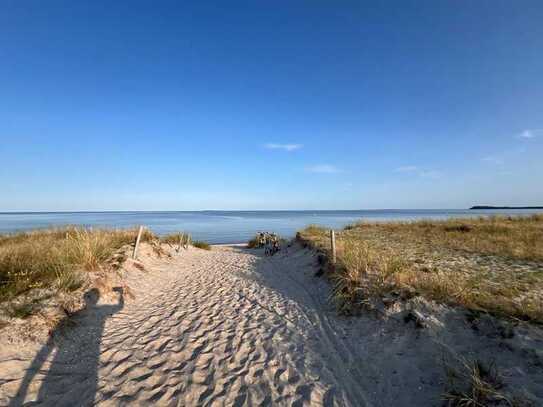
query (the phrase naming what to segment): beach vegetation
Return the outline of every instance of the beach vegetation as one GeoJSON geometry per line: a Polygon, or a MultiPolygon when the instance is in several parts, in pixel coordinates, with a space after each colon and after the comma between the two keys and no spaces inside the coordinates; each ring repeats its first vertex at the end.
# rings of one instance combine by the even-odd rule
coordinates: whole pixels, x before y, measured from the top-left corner
{"type": "Polygon", "coordinates": [[[165,244],[174,245],[185,246],[191,243],[191,235],[187,233],[183,232],[177,232],[175,233],[174,233],[163,236],[160,237],[160,242],[165,244]]]}
{"type": "Polygon", "coordinates": [[[203,241],[197,240],[192,243],[192,244],[194,247],[206,250],[211,250],[211,247],[209,243],[203,241]]]}
{"type": "MultiPolygon", "coordinates": [[[[123,246],[134,243],[138,229],[118,230],[96,229],[88,229],[77,227],[62,228],[12,234],[0,236],[0,301],[8,300],[33,289],[55,289],[61,291],[74,291],[83,284],[85,272],[97,270],[105,267],[106,262],[123,246]]],[[[142,241],[149,241],[156,238],[151,231],[145,230],[142,236],[142,241]]]]}
{"type": "Polygon", "coordinates": [[[313,248],[325,256],[329,276],[333,284],[333,296],[341,312],[349,314],[358,310],[372,298],[387,298],[393,296],[409,297],[418,295],[446,304],[463,306],[471,310],[487,312],[495,315],[543,322],[543,214],[524,217],[497,217],[435,221],[358,223],[336,233],[337,262],[333,266],[330,261],[331,251],[329,230],[312,225],[298,233],[298,239],[305,245],[313,248]]]}
{"type": "Polygon", "coordinates": [[[456,354],[455,360],[451,362],[445,362],[445,368],[447,380],[446,389],[442,396],[443,400],[450,406],[461,407],[471,407],[495,405],[512,406],[521,404],[515,402],[507,395],[502,391],[503,385],[501,377],[495,363],[484,363],[478,359],[469,359],[456,354]]]}

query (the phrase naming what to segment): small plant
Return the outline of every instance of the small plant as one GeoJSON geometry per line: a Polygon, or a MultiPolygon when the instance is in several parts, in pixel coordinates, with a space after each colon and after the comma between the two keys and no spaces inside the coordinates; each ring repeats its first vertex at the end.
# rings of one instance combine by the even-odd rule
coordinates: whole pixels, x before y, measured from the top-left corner
{"type": "Polygon", "coordinates": [[[211,250],[211,246],[206,242],[202,241],[195,241],[191,244],[195,247],[206,250],[211,250]]]}
{"type": "Polygon", "coordinates": [[[479,360],[470,360],[457,356],[454,365],[451,363],[445,363],[446,374],[448,379],[447,388],[442,396],[449,406],[453,407],[482,407],[490,405],[498,405],[513,406],[512,402],[505,394],[500,391],[502,385],[499,373],[494,363],[485,364],[479,360]]]}
{"type": "Polygon", "coordinates": [[[10,317],[24,319],[29,317],[34,312],[36,308],[36,304],[32,302],[25,302],[11,305],[7,308],[7,313],[10,317]]]}
{"type": "Polygon", "coordinates": [[[76,271],[62,271],[57,274],[56,288],[62,291],[68,292],[76,290],[82,286],[84,282],[84,279],[80,272],[76,271]]]}
{"type": "Polygon", "coordinates": [[[161,237],[160,240],[163,244],[164,243],[171,245],[175,245],[184,246],[190,243],[191,239],[191,238],[190,234],[183,232],[176,232],[178,233],[169,234],[161,237]]]}
{"type": "Polygon", "coordinates": [[[10,303],[5,308],[7,315],[13,318],[19,318],[24,319],[30,316],[42,307],[42,302],[50,298],[51,298],[52,294],[47,294],[32,298],[26,297],[18,299],[16,302],[10,303]]]}
{"type": "Polygon", "coordinates": [[[160,238],[160,243],[165,243],[175,248],[176,252],[179,252],[183,248],[187,249],[192,240],[192,238],[190,234],[183,232],[179,232],[167,235],[160,238]]]}

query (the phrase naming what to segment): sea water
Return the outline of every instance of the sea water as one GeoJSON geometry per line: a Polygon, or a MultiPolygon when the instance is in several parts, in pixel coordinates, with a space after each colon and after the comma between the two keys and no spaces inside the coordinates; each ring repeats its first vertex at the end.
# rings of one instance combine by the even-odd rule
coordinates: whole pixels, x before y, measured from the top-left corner
{"type": "Polygon", "coordinates": [[[457,209],[429,210],[420,209],[418,210],[318,210],[296,211],[185,211],[89,212],[22,212],[0,213],[0,233],[5,233],[71,225],[90,227],[125,228],[143,225],[160,235],[181,231],[188,232],[197,240],[202,240],[212,243],[230,243],[247,242],[257,231],[271,231],[285,237],[293,237],[296,231],[313,224],[336,229],[342,228],[348,224],[361,220],[372,221],[432,219],[442,219],[454,217],[471,217],[497,215],[524,215],[541,212],[537,210],[461,210],[457,209]]]}

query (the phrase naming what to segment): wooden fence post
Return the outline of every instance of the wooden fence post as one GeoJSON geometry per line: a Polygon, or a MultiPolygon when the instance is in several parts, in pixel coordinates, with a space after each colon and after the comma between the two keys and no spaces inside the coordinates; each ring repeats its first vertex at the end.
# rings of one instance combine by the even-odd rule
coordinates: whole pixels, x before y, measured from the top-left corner
{"type": "Polygon", "coordinates": [[[135,259],[136,259],[141,237],[143,230],[143,226],[140,226],[139,229],[135,245],[132,258],[135,259]]]}
{"type": "Polygon", "coordinates": [[[335,266],[336,263],[336,249],[335,234],[334,230],[330,230],[331,247],[332,253],[332,261],[335,266]]]}

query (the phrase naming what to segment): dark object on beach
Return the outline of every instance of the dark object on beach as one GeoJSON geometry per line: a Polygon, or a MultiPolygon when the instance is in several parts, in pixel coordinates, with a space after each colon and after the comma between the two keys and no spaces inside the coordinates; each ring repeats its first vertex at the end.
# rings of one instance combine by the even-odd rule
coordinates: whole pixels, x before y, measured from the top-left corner
{"type": "Polygon", "coordinates": [[[324,267],[320,267],[315,273],[314,276],[317,277],[322,277],[320,276],[324,275],[325,271],[324,267]]]}
{"type": "Polygon", "coordinates": [[[265,251],[265,255],[270,256],[272,256],[279,251],[280,251],[280,247],[278,239],[269,243],[267,243],[266,246],[265,251]]]}
{"type": "Polygon", "coordinates": [[[527,206],[519,207],[499,206],[490,206],[480,205],[478,206],[473,206],[468,209],[473,210],[487,210],[496,209],[505,210],[509,210],[534,209],[543,209],[543,206],[527,206]]]}
{"type": "Polygon", "coordinates": [[[260,248],[264,247],[264,254],[267,256],[271,256],[280,251],[280,240],[278,236],[274,233],[264,232],[260,232],[249,242],[248,247],[251,248],[260,248]]]}
{"type": "Polygon", "coordinates": [[[404,317],[404,321],[405,323],[414,322],[416,328],[424,328],[425,326],[424,317],[417,311],[409,311],[404,317]]]}
{"type": "Polygon", "coordinates": [[[327,258],[325,254],[323,253],[319,253],[317,257],[318,264],[321,266],[322,266],[327,262],[327,258]]]}
{"type": "Polygon", "coordinates": [[[460,224],[462,225],[446,226],[445,229],[446,231],[451,232],[470,232],[472,229],[472,227],[468,225],[464,224],[460,224]]]}

